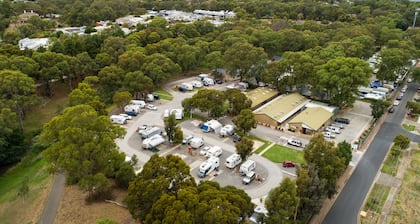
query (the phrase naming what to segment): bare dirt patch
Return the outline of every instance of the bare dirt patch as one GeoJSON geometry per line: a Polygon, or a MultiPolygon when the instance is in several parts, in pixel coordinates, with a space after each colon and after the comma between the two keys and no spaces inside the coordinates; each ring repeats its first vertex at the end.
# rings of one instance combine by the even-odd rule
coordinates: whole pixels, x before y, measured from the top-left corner
{"type": "MultiPolygon", "coordinates": [[[[80,190],[78,186],[73,185],[71,186],[65,186],[62,199],[60,203],[55,221],[55,223],[70,223],[96,223],[97,220],[102,219],[107,219],[115,221],[119,223],[131,223],[129,224],[139,223],[132,220],[132,219],[128,209],[106,202],[86,203],[85,200],[87,193],[80,190]]],[[[118,189],[114,189],[113,192],[114,199],[112,200],[122,203],[123,200],[127,192],[118,189]]]]}

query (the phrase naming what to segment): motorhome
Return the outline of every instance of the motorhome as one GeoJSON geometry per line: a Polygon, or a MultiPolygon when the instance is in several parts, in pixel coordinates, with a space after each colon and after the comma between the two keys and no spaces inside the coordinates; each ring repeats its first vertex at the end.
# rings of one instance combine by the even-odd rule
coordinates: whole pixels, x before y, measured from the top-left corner
{"type": "Polygon", "coordinates": [[[123,116],[117,115],[111,115],[110,118],[112,122],[112,123],[117,124],[126,124],[127,122],[127,118],[123,116]]]}
{"type": "Polygon", "coordinates": [[[195,137],[191,139],[189,143],[192,148],[197,149],[204,145],[204,142],[203,138],[195,137]]]}
{"type": "Polygon", "coordinates": [[[198,176],[201,178],[203,178],[208,175],[212,172],[219,169],[219,158],[217,157],[211,157],[209,158],[201,164],[198,172],[198,176]]]}
{"type": "Polygon", "coordinates": [[[220,157],[222,153],[223,152],[221,147],[219,146],[215,146],[211,147],[208,151],[207,150],[206,157],[212,157],[212,156],[216,157],[220,157]]]}
{"type": "Polygon", "coordinates": [[[240,167],[240,174],[243,176],[250,172],[255,170],[256,166],[256,162],[252,160],[247,160],[247,161],[243,163],[240,167]]]}
{"type": "Polygon", "coordinates": [[[131,99],[130,104],[135,105],[140,105],[141,108],[144,108],[146,106],[146,102],[142,100],[132,100],[131,99]]]}
{"type": "Polygon", "coordinates": [[[240,155],[236,153],[231,155],[226,159],[225,166],[228,168],[232,169],[234,168],[242,162],[242,159],[240,155]]]}
{"type": "Polygon", "coordinates": [[[188,90],[193,90],[193,85],[190,83],[182,83],[180,86],[180,87],[185,89],[188,90]]]}
{"type": "Polygon", "coordinates": [[[201,126],[200,128],[204,131],[202,132],[212,132],[219,133],[221,128],[222,128],[222,124],[216,120],[209,120],[211,121],[204,122],[201,126]]]}
{"type": "Polygon", "coordinates": [[[165,142],[165,140],[161,135],[157,134],[143,140],[142,144],[142,148],[145,149],[149,149],[157,146],[165,142]]]}
{"type": "Polygon", "coordinates": [[[143,139],[148,138],[154,135],[161,134],[162,132],[162,130],[158,127],[150,127],[152,128],[148,128],[145,130],[140,130],[139,133],[143,139]]]}

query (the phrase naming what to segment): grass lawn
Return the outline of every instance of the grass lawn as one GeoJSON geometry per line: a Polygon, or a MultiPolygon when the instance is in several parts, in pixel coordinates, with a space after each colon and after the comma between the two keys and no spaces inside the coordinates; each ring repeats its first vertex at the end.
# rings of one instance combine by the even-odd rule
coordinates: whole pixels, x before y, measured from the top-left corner
{"type": "Polygon", "coordinates": [[[252,135],[248,136],[249,139],[255,140],[265,143],[262,145],[257,149],[256,149],[254,153],[257,154],[258,154],[268,147],[271,143],[271,142],[264,139],[262,139],[252,135]]]}
{"type": "MultiPolygon", "coordinates": [[[[396,154],[394,155],[391,151],[388,155],[385,161],[382,166],[381,171],[381,172],[386,173],[393,176],[396,176],[398,169],[398,168],[402,154],[402,152],[398,150],[394,150],[394,151],[396,154]]],[[[393,150],[392,148],[391,150],[393,150]]]]}
{"type": "Polygon", "coordinates": [[[403,128],[408,131],[414,131],[415,130],[415,126],[413,125],[402,124],[403,128]]]}
{"type": "MultiPolygon", "coordinates": [[[[154,91],[154,92],[158,94],[161,99],[167,100],[169,101],[173,100],[173,96],[168,92],[165,90],[161,88],[158,88],[158,89],[154,91]]],[[[179,90],[174,90],[177,91],[179,90]]]]}
{"type": "Polygon", "coordinates": [[[380,214],[383,206],[388,196],[388,195],[391,188],[392,187],[379,184],[375,184],[371,191],[368,199],[364,207],[365,212],[366,211],[371,211],[380,214]]]}
{"type": "Polygon", "coordinates": [[[298,151],[284,146],[278,145],[276,144],[263,154],[263,156],[272,161],[277,163],[281,163],[286,160],[290,160],[294,162],[302,164],[303,163],[305,163],[303,156],[303,151],[298,151]]]}

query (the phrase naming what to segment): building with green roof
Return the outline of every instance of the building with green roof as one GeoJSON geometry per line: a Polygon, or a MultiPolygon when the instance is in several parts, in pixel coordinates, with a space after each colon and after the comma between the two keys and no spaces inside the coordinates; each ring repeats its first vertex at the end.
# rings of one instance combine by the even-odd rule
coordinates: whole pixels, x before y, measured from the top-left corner
{"type": "Polygon", "coordinates": [[[252,102],[251,108],[254,110],[255,109],[259,107],[268,102],[277,96],[279,95],[278,91],[270,88],[264,87],[261,87],[248,91],[244,93],[252,102]]]}

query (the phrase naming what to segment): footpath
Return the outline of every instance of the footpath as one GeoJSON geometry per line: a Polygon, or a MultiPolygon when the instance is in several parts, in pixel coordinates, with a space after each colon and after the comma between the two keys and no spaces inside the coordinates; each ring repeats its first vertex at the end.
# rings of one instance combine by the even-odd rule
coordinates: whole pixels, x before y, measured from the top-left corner
{"type": "Polygon", "coordinates": [[[54,181],[51,190],[39,221],[38,224],[53,224],[54,222],[61,198],[64,190],[65,182],[65,175],[61,173],[57,172],[54,177],[54,181]]]}

